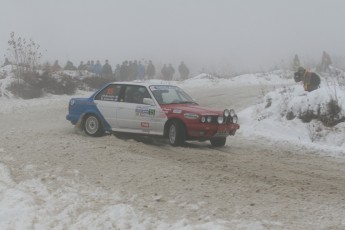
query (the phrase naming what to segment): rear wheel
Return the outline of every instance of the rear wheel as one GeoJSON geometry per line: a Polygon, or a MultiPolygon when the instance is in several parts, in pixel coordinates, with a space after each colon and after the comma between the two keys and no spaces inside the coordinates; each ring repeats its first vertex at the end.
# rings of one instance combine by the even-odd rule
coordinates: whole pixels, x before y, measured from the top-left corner
{"type": "Polygon", "coordinates": [[[182,145],[185,141],[185,128],[183,124],[181,122],[177,121],[174,121],[170,124],[168,132],[169,143],[173,146],[178,146],[182,145]]]}
{"type": "Polygon", "coordinates": [[[219,137],[221,138],[216,138],[210,139],[211,145],[215,147],[221,147],[225,145],[226,141],[226,137],[219,137]]]}
{"type": "Polygon", "coordinates": [[[101,136],[103,134],[103,130],[102,125],[100,121],[97,116],[93,115],[87,115],[84,121],[83,127],[86,134],[90,136],[97,137],[101,136]]]}

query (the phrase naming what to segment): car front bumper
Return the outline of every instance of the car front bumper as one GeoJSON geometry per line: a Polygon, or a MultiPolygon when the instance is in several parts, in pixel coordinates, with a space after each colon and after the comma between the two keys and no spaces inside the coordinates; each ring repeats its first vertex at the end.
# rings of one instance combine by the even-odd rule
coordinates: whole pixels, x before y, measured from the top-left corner
{"type": "Polygon", "coordinates": [[[210,124],[206,123],[204,124],[193,124],[187,125],[187,134],[188,134],[187,138],[192,139],[207,139],[221,137],[226,137],[229,135],[235,135],[236,131],[241,127],[237,124],[233,124],[235,123],[229,124],[210,124]]]}

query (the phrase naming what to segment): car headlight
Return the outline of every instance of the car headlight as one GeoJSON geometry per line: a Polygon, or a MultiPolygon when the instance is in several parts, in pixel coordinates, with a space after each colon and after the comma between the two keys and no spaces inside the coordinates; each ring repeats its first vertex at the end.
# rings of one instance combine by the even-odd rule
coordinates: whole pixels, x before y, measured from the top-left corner
{"type": "Polygon", "coordinates": [[[219,116],[217,119],[218,124],[222,124],[224,121],[224,117],[223,116],[219,116]]]}
{"type": "Polygon", "coordinates": [[[232,117],[233,121],[233,123],[237,124],[238,120],[238,119],[237,115],[236,115],[232,117]]]}
{"type": "Polygon", "coordinates": [[[201,122],[204,123],[206,122],[206,117],[201,117],[201,122]]]}
{"type": "Polygon", "coordinates": [[[235,112],[234,108],[233,110],[232,108],[230,111],[230,116],[233,117],[236,115],[235,112]]]}
{"type": "Polygon", "coordinates": [[[210,123],[212,122],[212,117],[207,117],[207,122],[210,123]]]}
{"type": "Polygon", "coordinates": [[[224,116],[227,117],[230,115],[230,111],[227,109],[225,109],[224,112],[224,116]]]}

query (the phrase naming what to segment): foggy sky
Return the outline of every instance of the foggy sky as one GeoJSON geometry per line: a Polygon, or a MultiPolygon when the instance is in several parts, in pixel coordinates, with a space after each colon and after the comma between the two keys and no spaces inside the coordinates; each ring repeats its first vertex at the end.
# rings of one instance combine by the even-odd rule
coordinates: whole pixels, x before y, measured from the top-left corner
{"type": "Polygon", "coordinates": [[[7,42],[12,31],[18,36],[32,39],[40,44],[43,55],[42,60],[52,62],[57,58],[62,66],[69,59],[77,66],[80,61],[95,60],[99,59],[103,64],[106,58],[113,65],[128,59],[151,59],[156,63],[172,63],[176,66],[182,59],[196,71],[204,67],[239,71],[248,70],[261,70],[269,68],[284,61],[288,62],[297,52],[302,60],[320,59],[323,49],[332,55],[345,56],[345,32],[344,28],[345,18],[345,0],[339,0],[149,0],[10,0],[0,0],[0,56],[1,63],[8,47],[7,42]]]}

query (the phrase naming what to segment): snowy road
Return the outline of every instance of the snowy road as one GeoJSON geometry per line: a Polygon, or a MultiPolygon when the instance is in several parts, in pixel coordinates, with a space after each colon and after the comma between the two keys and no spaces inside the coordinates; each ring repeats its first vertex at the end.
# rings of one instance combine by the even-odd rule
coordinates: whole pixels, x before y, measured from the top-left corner
{"type": "MultiPolygon", "coordinates": [[[[77,132],[65,119],[68,97],[57,97],[30,107],[18,107],[12,112],[0,114],[1,124],[0,143],[0,210],[0,229],[25,227],[39,229],[53,228],[146,229],[294,229],[345,229],[345,160],[314,155],[308,150],[285,143],[275,143],[262,139],[251,139],[241,136],[240,132],[234,137],[229,137],[225,148],[212,149],[208,143],[189,142],[185,147],[174,148],[163,142],[144,143],[129,139],[120,139],[113,136],[106,136],[99,138],[91,138],[77,132]]],[[[241,87],[203,91],[189,90],[190,94],[203,105],[223,108],[233,104],[238,111],[255,103],[262,94],[262,87],[247,86],[241,87]]]]}

